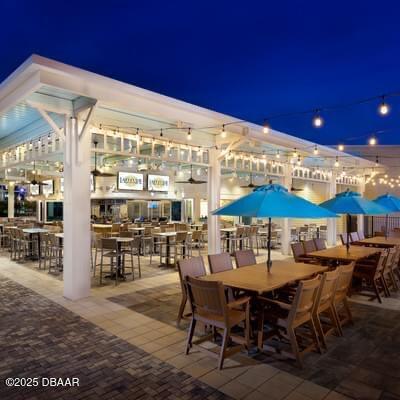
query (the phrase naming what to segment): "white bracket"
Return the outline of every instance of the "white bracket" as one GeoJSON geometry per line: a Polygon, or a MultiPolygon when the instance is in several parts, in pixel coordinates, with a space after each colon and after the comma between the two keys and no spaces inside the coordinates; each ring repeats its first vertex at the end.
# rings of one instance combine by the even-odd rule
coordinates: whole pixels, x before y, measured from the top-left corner
{"type": "Polygon", "coordinates": [[[243,138],[238,139],[235,141],[230,143],[227,148],[223,151],[222,151],[218,157],[219,160],[221,160],[226,157],[229,153],[231,151],[237,148],[247,140],[248,139],[241,137],[243,138]]]}

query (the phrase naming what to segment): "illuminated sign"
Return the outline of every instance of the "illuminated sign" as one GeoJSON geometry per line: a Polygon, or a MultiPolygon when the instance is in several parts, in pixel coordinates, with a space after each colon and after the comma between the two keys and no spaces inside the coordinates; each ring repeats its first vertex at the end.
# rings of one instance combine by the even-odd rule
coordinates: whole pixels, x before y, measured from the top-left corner
{"type": "Polygon", "coordinates": [[[139,190],[143,190],[143,174],[134,173],[128,172],[119,172],[118,175],[118,190],[127,190],[132,191],[139,190]]]}
{"type": "Polygon", "coordinates": [[[33,196],[39,195],[39,185],[36,185],[30,184],[30,194],[33,196]]]}
{"type": "Polygon", "coordinates": [[[149,173],[148,178],[148,190],[151,191],[164,192],[168,192],[169,188],[169,176],[155,175],[150,175],[149,173]]]}
{"type": "Polygon", "coordinates": [[[54,193],[54,181],[52,180],[44,180],[43,182],[42,191],[43,195],[53,195],[54,193]]]}

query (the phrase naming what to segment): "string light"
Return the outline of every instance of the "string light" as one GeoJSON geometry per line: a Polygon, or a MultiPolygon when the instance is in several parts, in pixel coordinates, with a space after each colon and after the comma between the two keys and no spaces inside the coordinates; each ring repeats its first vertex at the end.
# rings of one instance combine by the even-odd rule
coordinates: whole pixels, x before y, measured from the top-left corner
{"type": "Polygon", "coordinates": [[[264,134],[268,134],[270,131],[270,126],[267,121],[264,121],[263,128],[263,132],[264,134]]]}
{"type": "Polygon", "coordinates": [[[323,126],[324,122],[323,118],[320,116],[319,111],[320,110],[316,110],[316,113],[313,118],[312,123],[315,128],[319,128],[323,126]]]}
{"type": "Polygon", "coordinates": [[[225,129],[225,125],[222,125],[221,133],[221,137],[224,138],[226,138],[226,134],[227,136],[225,129]]]}
{"type": "Polygon", "coordinates": [[[191,129],[189,126],[187,136],[187,140],[191,141],[190,140],[192,139],[191,134],[191,129]]]}
{"type": "Polygon", "coordinates": [[[381,116],[385,116],[389,114],[390,110],[390,106],[385,102],[385,96],[382,96],[382,101],[379,106],[378,109],[378,111],[381,116]]]}
{"type": "Polygon", "coordinates": [[[293,158],[297,158],[298,157],[297,148],[294,148],[293,154],[293,158]]]}
{"type": "Polygon", "coordinates": [[[297,161],[297,165],[301,165],[301,157],[299,154],[297,161]]]}
{"type": "Polygon", "coordinates": [[[370,146],[375,146],[377,144],[377,140],[375,136],[372,136],[369,140],[368,142],[370,146]]]}
{"type": "Polygon", "coordinates": [[[340,163],[339,165],[339,160],[337,155],[335,161],[334,165],[336,168],[339,167],[340,163]]]}
{"type": "Polygon", "coordinates": [[[160,137],[163,137],[163,130],[161,127],[160,132],[160,137]]]}
{"type": "Polygon", "coordinates": [[[344,145],[343,144],[339,144],[338,146],[338,150],[340,151],[344,151],[344,145]]]}
{"type": "Polygon", "coordinates": [[[314,155],[318,155],[319,152],[318,149],[317,145],[315,145],[313,152],[314,155]]]}
{"type": "Polygon", "coordinates": [[[376,156],[375,165],[376,168],[379,164],[379,158],[380,157],[376,156]]]}
{"type": "Polygon", "coordinates": [[[279,159],[280,157],[280,152],[278,149],[276,153],[276,158],[279,159]]]}

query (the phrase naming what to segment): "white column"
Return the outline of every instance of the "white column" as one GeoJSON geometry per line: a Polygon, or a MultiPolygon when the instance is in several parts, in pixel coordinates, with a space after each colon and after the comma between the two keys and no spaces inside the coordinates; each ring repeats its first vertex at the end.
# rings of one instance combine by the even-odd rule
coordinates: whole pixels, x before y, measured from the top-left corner
{"type": "Polygon", "coordinates": [[[15,183],[13,182],[9,182],[8,185],[8,218],[14,218],[14,208],[15,194],[14,196],[15,183]]]}
{"type": "MultiPolygon", "coordinates": [[[[282,221],[281,251],[283,255],[291,255],[290,241],[291,243],[290,236],[290,218],[283,218],[282,221]]],[[[292,183],[292,167],[289,163],[284,166],[284,174],[282,183],[289,191],[292,183]]]]}
{"type": "Polygon", "coordinates": [[[218,208],[220,204],[221,169],[220,162],[218,158],[219,152],[215,149],[210,149],[209,152],[208,183],[208,222],[208,254],[216,254],[221,251],[220,234],[220,222],[219,217],[212,215],[211,212],[218,208]]]}
{"type": "MultiPolygon", "coordinates": [[[[327,241],[328,245],[333,246],[337,245],[337,219],[335,218],[328,218],[327,221],[327,241]]],[[[332,172],[332,176],[329,183],[327,185],[327,199],[331,199],[332,198],[336,195],[337,191],[336,178],[337,177],[335,172],[332,172]]]]}
{"type": "MultiPolygon", "coordinates": [[[[364,215],[357,215],[357,231],[365,232],[364,231],[364,215]]],[[[358,188],[358,190],[362,197],[365,193],[365,183],[361,183],[358,188]]]]}
{"type": "Polygon", "coordinates": [[[74,300],[89,296],[90,290],[90,247],[91,243],[90,220],[90,133],[88,129],[79,139],[81,123],[74,118],[67,117],[65,121],[64,170],[64,290],[64,296],[69,299],[74,300]]]}

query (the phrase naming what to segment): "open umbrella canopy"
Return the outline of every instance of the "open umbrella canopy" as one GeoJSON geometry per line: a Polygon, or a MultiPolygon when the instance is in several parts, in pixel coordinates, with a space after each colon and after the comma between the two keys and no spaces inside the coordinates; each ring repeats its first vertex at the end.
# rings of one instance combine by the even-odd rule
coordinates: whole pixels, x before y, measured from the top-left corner
{"type": "Polygon", "coordinates": [[[359,193],[347,190],[347,191],[341,193],[337,193],[335,197],[320,204],[320,206],[338,214],[356,214],[371,215],[386,214],[388,211],[388,209],[377,203],[369,200],[362,197],[359,193]]]}
{"type": "Polygon", "coordinates": [[[312,203],[291,193],[284,187],[278,184],[268,184],[256,188],[250,193],[212,212],[215,215],[238,216],[256,217],[259,218],[333,218],[337,217],[335,213],[312,203]]]}
{"type": "Polygon", "coordinates": [[[388,193],[384,195],[382,195],[373,200],[375,203],[379,205],[384,207],[392,212],[400,212],[400,198],[399,198],[388,193]]]}

